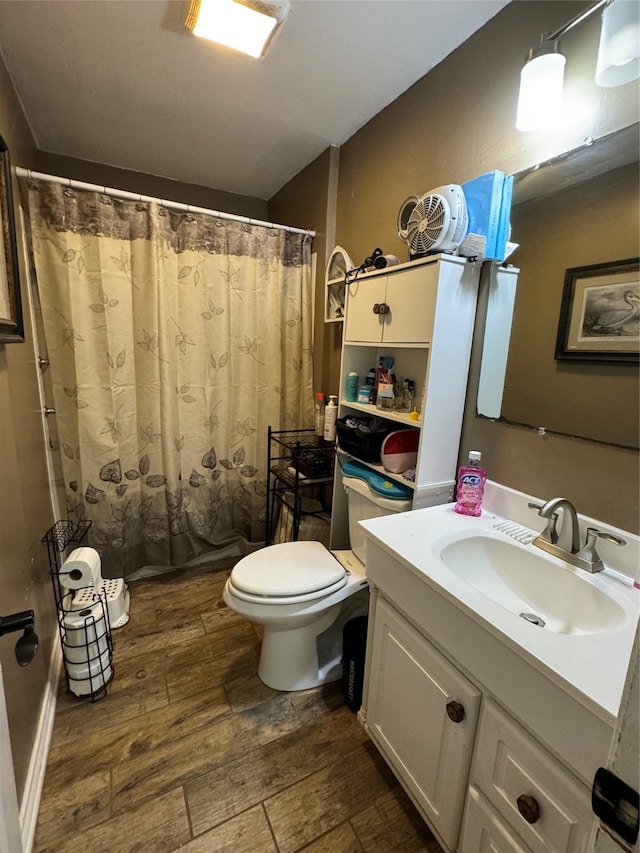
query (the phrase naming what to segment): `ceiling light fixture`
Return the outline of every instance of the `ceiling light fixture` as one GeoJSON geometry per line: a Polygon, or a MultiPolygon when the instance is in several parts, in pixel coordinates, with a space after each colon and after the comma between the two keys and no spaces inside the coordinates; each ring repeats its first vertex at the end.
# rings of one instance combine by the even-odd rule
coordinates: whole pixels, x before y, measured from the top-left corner
{"type": "Polygon", "coordinates": [[[560,116],[566,57],[561,53],[559,39],[603,6],[602,25],[595,80],[599,86],[618,86],[640,77],[640,7],[637,0],[599,0],[592,6],[550,35],[541,37],[540,45],[530,51],[522,70],[516,122],[517,129],[527,131],[543,129],[551,125],[560,116]]]}
{"type": "Polygon", "coordinates": [[[196,0],[191,0],[190,7],[185,24],[195,35],[237,50],[256,58],[263,56],[270,41],[289,10],[289,3],[264,3],[257,0],[196,0]]]}

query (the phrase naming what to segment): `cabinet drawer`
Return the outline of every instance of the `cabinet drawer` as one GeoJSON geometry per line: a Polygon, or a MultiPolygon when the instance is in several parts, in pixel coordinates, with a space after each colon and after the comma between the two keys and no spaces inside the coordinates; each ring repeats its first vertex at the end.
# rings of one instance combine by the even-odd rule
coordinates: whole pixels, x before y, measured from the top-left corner
{"type": "Polygon", "coordinates": [[[488,699],[483,706],[471,776],[474,783],[534,853],[581,853],[585,850],[593,818],[590,802],[590,793],[572,775],[492,701],[488,699]]]}
{"type": "Polygon", "coordinates": [[[475,787],[470,786],[467,796],[461,836],[458,853],[531,853],[528,849],[512,830],[506,824],[475,787]]]}

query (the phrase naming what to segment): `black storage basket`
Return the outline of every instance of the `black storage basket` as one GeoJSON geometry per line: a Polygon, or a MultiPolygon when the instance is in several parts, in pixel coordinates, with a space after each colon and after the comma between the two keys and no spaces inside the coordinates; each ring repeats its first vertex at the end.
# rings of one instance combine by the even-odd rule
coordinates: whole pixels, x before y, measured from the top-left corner
{"type": "Polygon", "coordinates": [[[339,446],[341,450],[364,462],[379,463],[381,458],[381,447],[384,440],[391,428],[388,424],[376,417],[350,417],[336,419],[336,428],[339,446]]]}

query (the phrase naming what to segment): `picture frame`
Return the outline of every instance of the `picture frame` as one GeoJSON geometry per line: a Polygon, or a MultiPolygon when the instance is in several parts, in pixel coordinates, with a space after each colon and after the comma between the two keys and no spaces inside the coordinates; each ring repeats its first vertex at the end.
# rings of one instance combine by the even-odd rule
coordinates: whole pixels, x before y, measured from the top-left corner
{"type": "Polygon", "coordinates": [[[626,363],[638,363],[640,354],[640,258],[632,258],[566,269],[555,351],[555,358],[561,360],[626,363]]]}
{"type": "Polygon", "coordinates": [[[0,344],[25,341],[21,298],[16,233],[9,153],[5,140],[0,135],[0,234],[3,248],[0,252],[0,344]]]}

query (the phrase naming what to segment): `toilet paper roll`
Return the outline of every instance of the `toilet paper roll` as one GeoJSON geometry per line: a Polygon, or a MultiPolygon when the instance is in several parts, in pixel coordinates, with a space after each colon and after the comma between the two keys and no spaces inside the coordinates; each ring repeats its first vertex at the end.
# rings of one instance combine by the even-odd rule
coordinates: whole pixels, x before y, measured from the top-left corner
{"type": "Polygon", "coordinates": [[[98,587],[102,585],[101,568],[101,560],[97,551],[89,547],[81,547],[74,550],[63,564],[59,573],[60,584],[67,589],[78,589],[89,586],[98,587]]]}
{"type": "Polygon", "coordinates": [[[67,665],[68,682],[70,691],[77,696],[83,696],[96,693],[103,688],[107,686],[112,676],[113,672],[111,664],[107,656],[103,661],[96,661],[89,667],[76,667],[67,665]]]}
{"type": "Polygon", "coordinates": [[[103,659],[108,653],[108,649],[106,636],[97,642],[84,647],[65,647],[63,651],[65,661],[69,669],[71,665],[79,664],[85,666],[99,659],[103,659]]]}
{"type": "Polygon", "coordinates": [[[89,663],[67,663],[66,667],[67,675],[74,680],[82,680],[91,678],[91,680],[99,679],[106,673],[106,678],[100,681],[100,687],[109,676],[111,664],[108,650],[89,663]]]}
{"type": "Polygon", "coordinates": [[[105,610],[102,602],[98,601],[93,605],[82,610],[68,612],[63,618],[64,634],[64,648],[81,648],[93,643],[97,643],[107,636],[108,631],[105,616],[105,610]]]}

